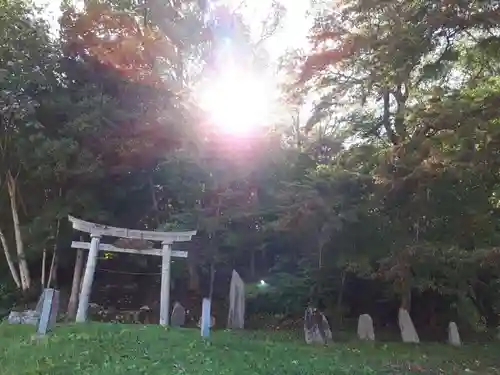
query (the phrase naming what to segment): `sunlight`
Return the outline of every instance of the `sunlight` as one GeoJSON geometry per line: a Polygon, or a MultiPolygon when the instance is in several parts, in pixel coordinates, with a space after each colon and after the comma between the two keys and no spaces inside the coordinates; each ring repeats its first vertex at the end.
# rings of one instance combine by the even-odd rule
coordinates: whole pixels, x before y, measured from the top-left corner
{"type": "Polygon", "coordinates": [[[247,135],[255,132],[257,128],[261,128],[269,123],[271,115],[273,98],[272,97],[273,87],[265,78],[252,72],[234,67],[222,71],[216,76],[209,79],[206,86],[201,89],[199,95],[199,105],[208,115],[215,126],[225,133],[238,136],[247,135]]]}

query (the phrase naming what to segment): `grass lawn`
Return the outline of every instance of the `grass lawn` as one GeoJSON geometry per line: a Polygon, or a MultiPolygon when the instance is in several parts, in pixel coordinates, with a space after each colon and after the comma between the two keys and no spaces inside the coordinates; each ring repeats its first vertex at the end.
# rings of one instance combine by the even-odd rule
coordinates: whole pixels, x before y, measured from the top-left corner
{"type": "Polygon", "coordinates": [[[155,375],[224,375],[280,375],[379,374],[500,374],[500,345],[470,345],[459,348],[438,344],[405,345],[398,343],[367,343],[353,342],[333,344],[328,347],[311,347],[282,333],[276,334],[257,332],[214,332],[209,342],[204,342],[199,336],[199,331],[187,329],[166,330],[155,326],[96,324],[59,326],[50,336],[39,340],[33,339],[34,327],[0,325],[0,375],[106,375],[123,374],[138,375],[142,374],[155,375]]]}

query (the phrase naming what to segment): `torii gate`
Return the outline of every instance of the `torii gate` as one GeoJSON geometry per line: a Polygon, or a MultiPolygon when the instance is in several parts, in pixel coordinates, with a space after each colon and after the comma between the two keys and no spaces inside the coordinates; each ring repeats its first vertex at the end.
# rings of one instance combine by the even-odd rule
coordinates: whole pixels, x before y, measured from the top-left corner
{"type": "Polygon", "coordinates": [[[162,256],[161,288],[160,311],[160,325],[164,326],[168,325],[169,319],[170,275],[170,264],[171,256],[187,258],[187,251],[172,251],[171,247],[174,242],[186,242],[191,240],[192,236],[196,234],[196,231],[173,232],[163,232],[127,229],[102,225],[85,221],[68,215],[69,222],[71,222],[74,230],[89,233],[91,237],[91,243],[86,242],[72,241],[72,248],[89,250],[89,252],[79,298],[78,308],[76,318],[76,322],[85,322],[87,317],[87,313],[89,301],[97,261],[98,251],[103,251],[162,256]],[[100,244],[100,238],[103,236],[108,236],[139,240],[161,241],[162,245],[162,249],[157,249],[153,248],[141,250],[120,248],[109,244],[100,244]]]}

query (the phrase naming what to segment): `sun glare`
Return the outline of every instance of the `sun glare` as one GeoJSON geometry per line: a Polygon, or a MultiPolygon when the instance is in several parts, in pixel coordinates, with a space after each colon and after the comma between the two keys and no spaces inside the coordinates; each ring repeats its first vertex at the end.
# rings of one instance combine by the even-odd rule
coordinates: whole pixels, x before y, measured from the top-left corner
{"type": "Polygon", "coordinates": [[[248,135],[256,131],[260,127],[267,125],[270,120],[272,97],[272,88],[266,80],[251,72],[234,69],[229,69],[210,79],[206,86],[201,91],[199,97],[199,103],[201,107],[207,114],[213,124],[223,132],[232,135],[241,136],[248,135]]]}

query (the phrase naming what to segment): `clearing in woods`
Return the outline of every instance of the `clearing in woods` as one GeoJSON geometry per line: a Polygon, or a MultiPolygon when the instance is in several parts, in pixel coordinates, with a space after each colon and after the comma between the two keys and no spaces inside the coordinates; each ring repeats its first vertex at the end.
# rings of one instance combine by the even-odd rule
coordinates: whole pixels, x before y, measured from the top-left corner
{"type": "Polygon", "coordinates": [[[95,324],[60,326],[47,337],[40,340],[33,339],[34,327],[0,325],[0,371],[2,375],[40,374],[61,375],[75,374],[90,375],[167,375],[222,375],[227,374],[250,375],[264,375],[395,374],[500,374],[499,345],[467,345],[461,348],[454,348],[447,345],[423,343],[417,346],[394,343],[368,343],[352,342],[332,344],[328,347],[312,347],[282,333],[278,334],[255,332],[214,332],[209,342],[204,342],[199,336],[199,330],[183,329],[166,330],[162,327],[93,323],[95,324]]]}

